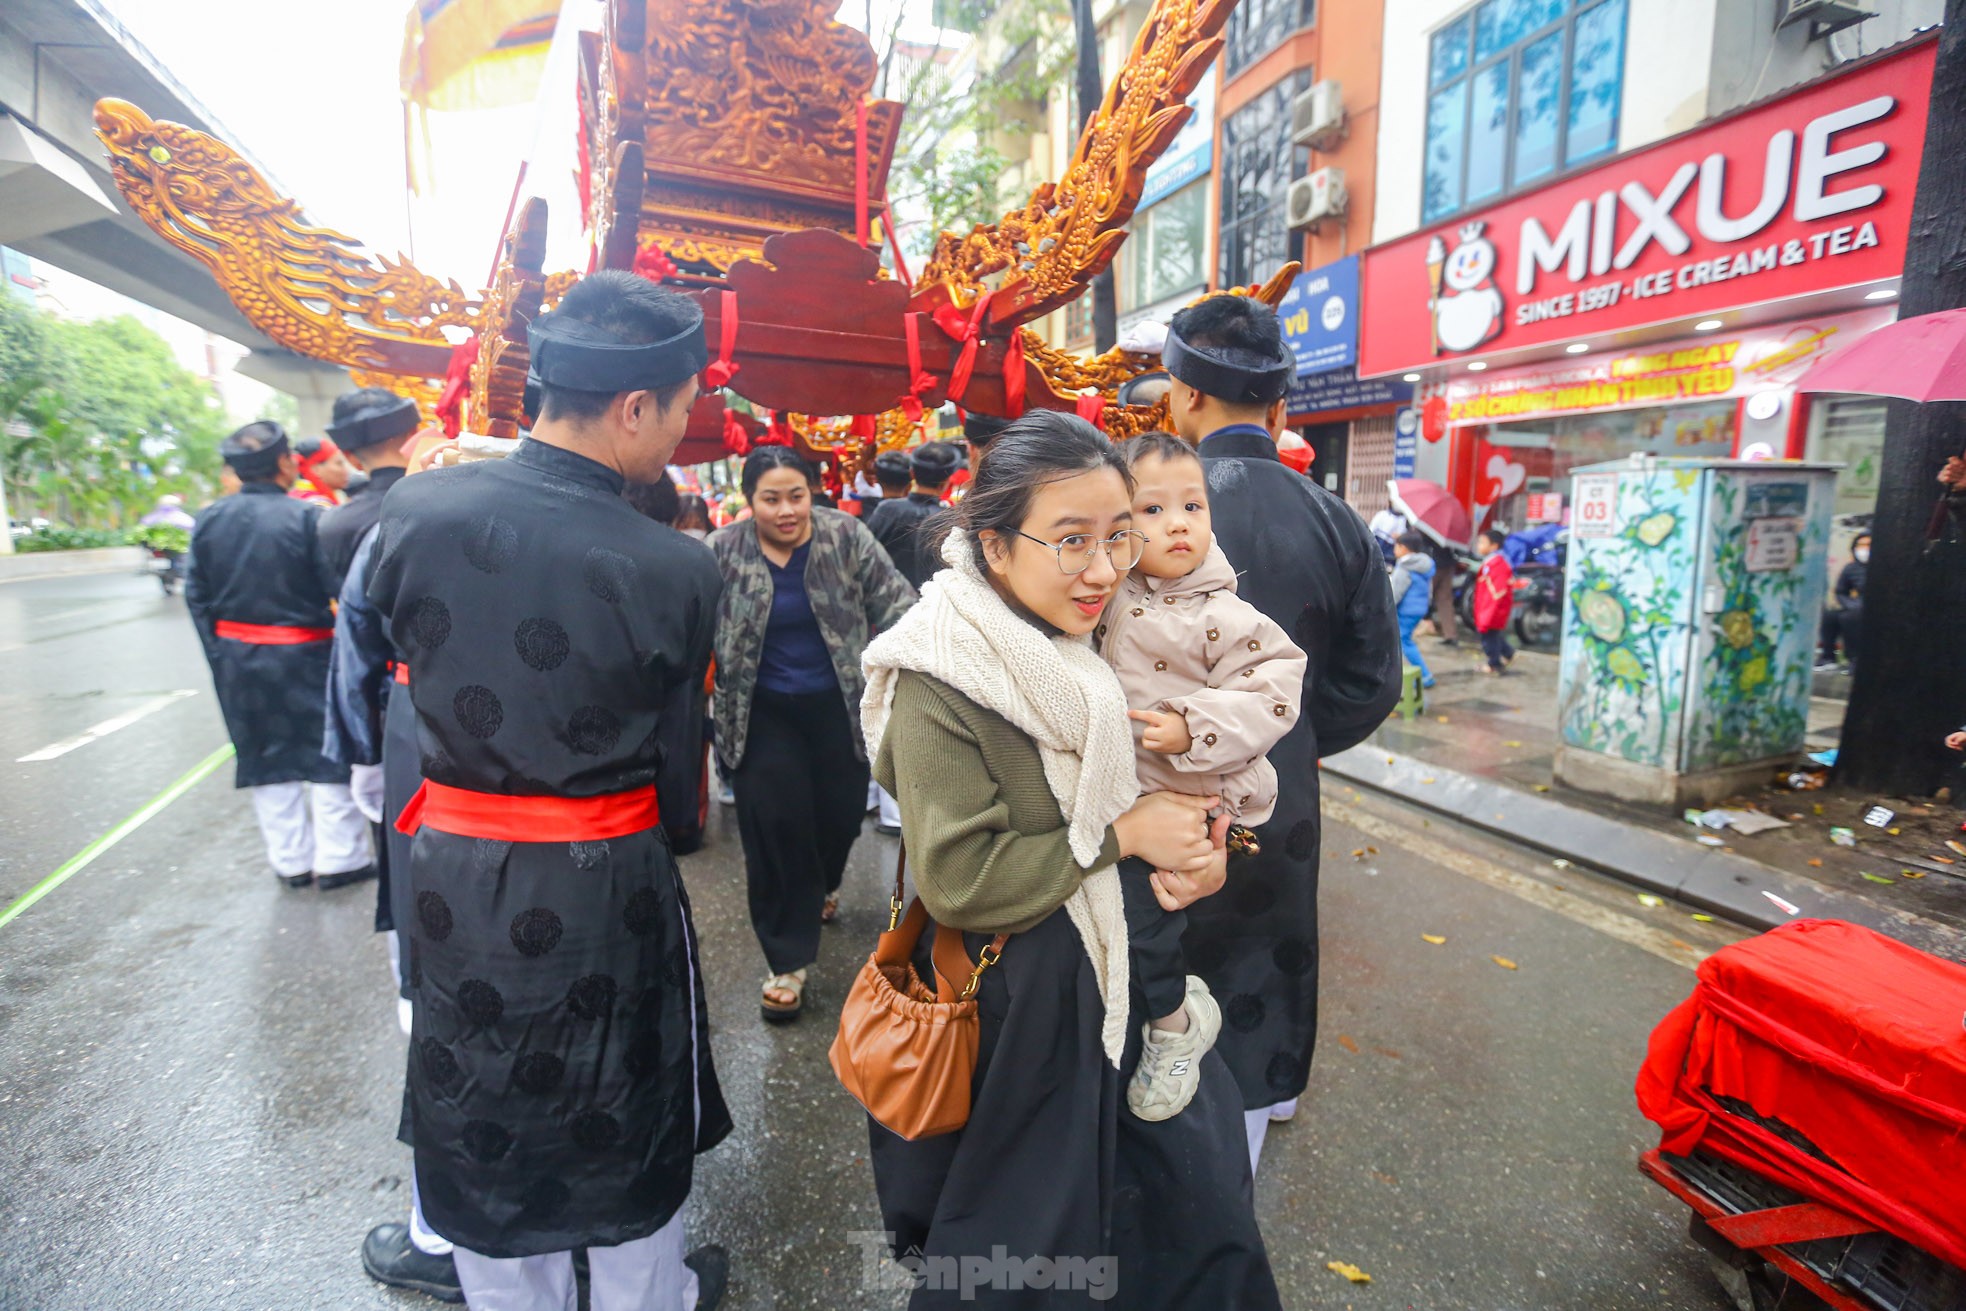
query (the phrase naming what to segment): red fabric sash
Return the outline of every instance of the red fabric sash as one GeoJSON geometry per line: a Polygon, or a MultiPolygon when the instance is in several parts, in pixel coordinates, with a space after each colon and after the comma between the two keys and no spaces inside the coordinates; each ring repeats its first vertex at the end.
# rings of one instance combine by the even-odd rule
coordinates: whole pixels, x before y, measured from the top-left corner
{"type": "Polygon", "coordinates": [[[398,832],[413,836],[426,823],[436,830],[457,835],[520,842],[559,842],[592,841],[624,836],[653,828],[661,822],[655,786],[590,797],[524,796],[480,793],[425,780],[395,821],[398,832]]]}
{"type": "Polygon", "coordinates": [[[391,670],[394,681],[399,685],[408,686],[410,679],[408,666],[401,662],[391,662],[391,670]]]}
{"type": "Polygon", "coordinates": [[[332,627],[305,627],[253,624],[227,620],[218,620],[215,625],[216,636],[255,645],[299,645],[333,640],[332,627]]]}

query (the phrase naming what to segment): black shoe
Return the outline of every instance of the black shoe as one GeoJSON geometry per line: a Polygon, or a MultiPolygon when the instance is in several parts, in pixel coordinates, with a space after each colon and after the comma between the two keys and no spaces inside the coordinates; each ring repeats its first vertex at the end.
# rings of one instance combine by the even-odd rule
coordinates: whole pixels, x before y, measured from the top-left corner
{"type": "Polygon", "coordinates": [[[314,880],[311,872],[290,875],[280,875],[276,873],[276,877],[287,887],[295,889],[306,887],[314,880]]]}
{"type": "Polygon", "coordinates": [[[877,823],[875,831],[881,836],[892,837],[899,837],[902,831],[899,825],[877,823]]]}
{"type": "Polygon", "coordinates": [[[418,1250],[410,1240],[408,1226],[398,1223],[378,1225],[368,1233],[362,1248],[362,1265],[370,1277],[387,1286],[410,1289],[447,1303],[464,1303],[465,1299],[452,1257],[431,1255],[418,1250]]]}
{"type": "Polygon", "coordinates": [[[730,1258],[727,1249],[717,1244],[707,1244],[687,1253],[684,1264],[698,1275],[699,1288],[696,1311],[716,1311],[727,1291],[730,1269],[730,1258]]]}
{"type": "Polygon", "coordinates": [[[377,868],[374,863],[354,870],[330,874],[314,874],[315,887],[323,891],[331,890],[377,877],[377,868]]]}

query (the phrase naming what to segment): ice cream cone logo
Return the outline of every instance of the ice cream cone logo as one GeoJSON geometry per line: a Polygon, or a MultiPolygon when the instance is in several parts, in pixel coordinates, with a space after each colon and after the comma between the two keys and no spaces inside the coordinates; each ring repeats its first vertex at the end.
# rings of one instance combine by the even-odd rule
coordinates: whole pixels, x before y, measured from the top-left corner
{"type": "Polygon", "coordinates": [[[1494,244],[1484,237],[1485,223],[1471,222],[1459,228],[1457,245],[1450,253],[1438,233],[1429,242],[1427,252],[1433,353],[1470,351],[1493,339],[1501,331],[1504,302],[1494,280],[1498,257],[1494,244]]]}

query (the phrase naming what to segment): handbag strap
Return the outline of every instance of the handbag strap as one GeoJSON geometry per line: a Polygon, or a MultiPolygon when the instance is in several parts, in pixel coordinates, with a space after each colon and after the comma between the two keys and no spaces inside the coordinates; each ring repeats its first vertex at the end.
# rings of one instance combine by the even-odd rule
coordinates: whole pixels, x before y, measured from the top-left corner
{"type": "MultiPolygon", "coordinates": [[[[969,999],[979,987],[982,974],[998,961],[1010,934],[999,934],[984,948],[978,961],[971,964],[959,930],[937,924],[931,950],[938,999],[946,1003],[969,999]]],[[[890,898],[890,924],[877,943],[875,958],[878,964],[891,967],[909,963],[921,934],[931,921],[919,897],[904,906],[906,855],[905,840],[898,844],[895,879],[890,898]]]]}

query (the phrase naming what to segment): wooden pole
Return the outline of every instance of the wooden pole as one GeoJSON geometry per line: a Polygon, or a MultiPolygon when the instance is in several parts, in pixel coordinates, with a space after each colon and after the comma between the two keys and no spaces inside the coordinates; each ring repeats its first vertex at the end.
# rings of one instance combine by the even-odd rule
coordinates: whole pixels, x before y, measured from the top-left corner
{"type": "MultiPolygon", "coordinates": [[[[1097,31],[1092,12],[1092,0],[1073,0],[1076,44],[1076,82],[1080,134],[1097,113],[1105,94],[1104,80],[1101,74],[1097,31]]],[[[1090,290],[1093,301],[1093,319],[1095,350],[1102,353],[1112,348],[1117,340],[1117,312],[1114,276],[1110,267],[1094,277],[1090,290]]]]}
{"type": "MultiPolygon", "coordinates": [[[[1858,653],[1836,771],[1838,783],[1896,795],[1925,795],[1949,780],[1964,795],[1955,769],[1962,757],[1943,748],[1943,737],[1966,722],[1966,544],[1929,540],[1939,469],[1966,446],[1966,403],[1889,404],[1858,653]]],[[[1930,111],[1899,299],[1901,319],[1966,305],[1966,121],[1966,0],[1948,0],[1931,86],[1930,111]]]]}

